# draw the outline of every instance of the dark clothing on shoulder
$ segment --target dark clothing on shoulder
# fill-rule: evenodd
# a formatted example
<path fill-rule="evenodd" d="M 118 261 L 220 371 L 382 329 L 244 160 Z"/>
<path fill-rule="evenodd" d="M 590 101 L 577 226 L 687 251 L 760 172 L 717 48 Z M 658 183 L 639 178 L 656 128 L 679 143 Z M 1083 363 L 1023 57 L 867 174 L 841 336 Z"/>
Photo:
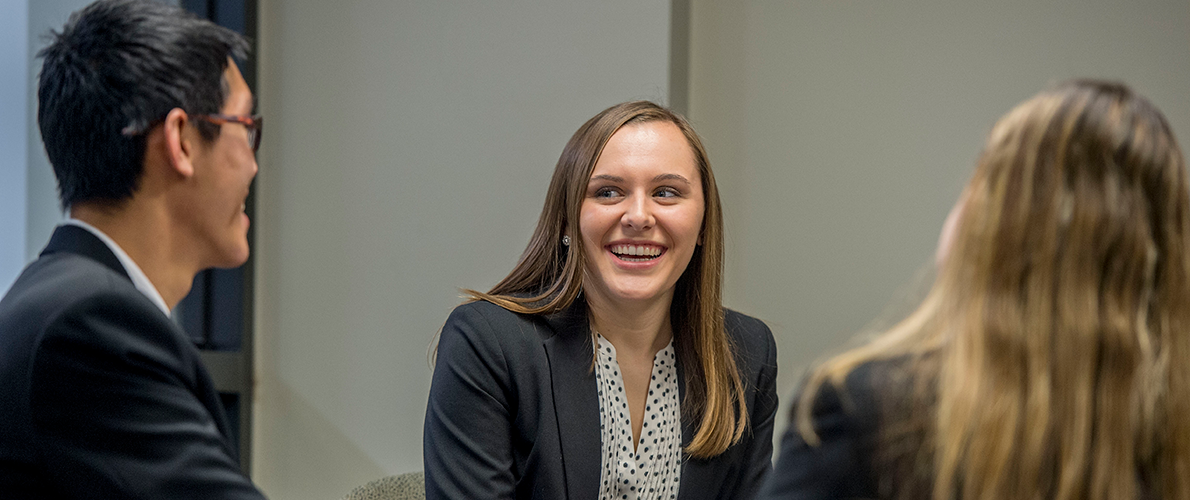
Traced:
<path fill-rule="evenodd" d="M 820 442 L 816 447 L 807 443 L 797 428 L 796 417 L 801 394 L 794 395 L 789 424 L 783 436 L 774 472 L 764 486 L 758 498 L 776 500 L 858 499 L 890 498 L 893 489 L 909 486 L 889 483 L 899 479 L 909 480 L 915 473 L 912 466 L 916 451 L 913 441 L 920 438 L 917 430 L 901 424 L 908 423 L 905 412 L 912 411 L 913 385 L 902 369 L 901 361 L 875 361 L 862 364 L 848 375 L 840 388 L 826 380 L 813 399 L 812 422 Z M 887 444 L 897 437 L 888 435 L 889 425 L 897 425 L 908 445 L 899 456 L 890 455 Z"/>
<path fill-rule="evenodd" d="M 595 500 L 599 492 L 601 443 L 599 403 L 593 363 L 592 339 L 585 304 L 581 299 L 566 310 L 550 316 L 519 315 L 483 300 L 456 307 L 442 329 L 425 422 L 424 455 L 428 499 L 467 498 Z M 725 325 L 745 388 L 750 424 L 742 439 L 719 456 L 704 460 L 687 459 L 683 464 L 678 499 L 752 499 L 771 467 L 772 427 L 776 407 L 776 346 L 770 330 L 760 321 L 727 309 Z M 696 423 L 682 419 L 683 445 L 692 439 Z M 685 390 L 679 365 L 679 392 Z"/>
<path fill-rule="evenodd" d="M 124 268 L 104 243 L 81 227 L 59 226 L 39 259 L 27 266 L 0 303 L 0 494 L 5 499 L 46 498 L 97 499 L 264 499 L 239 468 L 217 393 L 189 338 L 150 300 L 135 288 Z"/>

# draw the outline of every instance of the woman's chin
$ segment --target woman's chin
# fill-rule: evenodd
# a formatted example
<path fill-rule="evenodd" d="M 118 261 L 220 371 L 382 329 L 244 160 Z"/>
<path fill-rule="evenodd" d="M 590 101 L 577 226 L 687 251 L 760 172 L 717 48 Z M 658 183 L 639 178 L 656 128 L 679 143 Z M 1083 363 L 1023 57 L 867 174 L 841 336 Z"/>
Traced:
<path fill-rule="evenodd" d="M 663 300 L 672 298 L 672 288 L 666 289 L 659 286 L 621 286 L 619 287 L 610 287 L 605 289 L 602 294 L 608 301 L 617 304 L 633 305 L 636 304 L 648 304 L 659 300 Z"/>

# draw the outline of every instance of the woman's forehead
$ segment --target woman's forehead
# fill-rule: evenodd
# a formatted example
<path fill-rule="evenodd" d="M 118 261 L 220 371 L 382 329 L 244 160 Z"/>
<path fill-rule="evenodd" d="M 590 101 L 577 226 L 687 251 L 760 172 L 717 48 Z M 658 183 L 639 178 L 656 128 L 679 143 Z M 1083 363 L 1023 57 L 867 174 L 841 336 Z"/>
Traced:
<path fill-rule="evenodd" d="M 664 175 L 678 176 L 693 181 L 699 177 L 698 163 L 693 149 L 688 140 L 677 125 L 671 122 L 655 120 L 641 123 L 630 123 L 622 127 L 611 136 L 605 145 L 592 171 L 592 179 L 602 174 L 610 174 L 620 176 L 642 174 L 655 176 Z"/>

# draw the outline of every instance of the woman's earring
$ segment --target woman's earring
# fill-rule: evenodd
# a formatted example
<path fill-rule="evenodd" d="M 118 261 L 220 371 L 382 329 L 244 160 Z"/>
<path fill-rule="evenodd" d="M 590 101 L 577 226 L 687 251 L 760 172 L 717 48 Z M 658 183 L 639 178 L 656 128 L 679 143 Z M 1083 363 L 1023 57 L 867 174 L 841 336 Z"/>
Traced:
<path fill-rule="evenodd" d="M 570 245 L 570 238 L 567 234 L 562 237 L 562 243 L 565 247 Z"/>

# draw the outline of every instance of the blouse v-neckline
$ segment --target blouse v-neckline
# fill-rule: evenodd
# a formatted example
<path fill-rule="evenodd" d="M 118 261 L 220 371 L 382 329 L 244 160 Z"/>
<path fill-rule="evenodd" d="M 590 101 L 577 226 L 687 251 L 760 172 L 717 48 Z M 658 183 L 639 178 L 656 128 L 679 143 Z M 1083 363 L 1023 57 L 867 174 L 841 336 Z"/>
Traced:
<path fill-rule="evenodd" d="M 600 499 L 639 500 L 676 498 L 681 470 L 681 438 L 680 401 L 675 352 L 672 341 L 654 356 L 653 366 L 639 440 L 633 444 L 631 419 L 615 348 L 606 338 L 595 333 L 598 344 L 596 374 L 600 412 L 601 454 Z"/>

